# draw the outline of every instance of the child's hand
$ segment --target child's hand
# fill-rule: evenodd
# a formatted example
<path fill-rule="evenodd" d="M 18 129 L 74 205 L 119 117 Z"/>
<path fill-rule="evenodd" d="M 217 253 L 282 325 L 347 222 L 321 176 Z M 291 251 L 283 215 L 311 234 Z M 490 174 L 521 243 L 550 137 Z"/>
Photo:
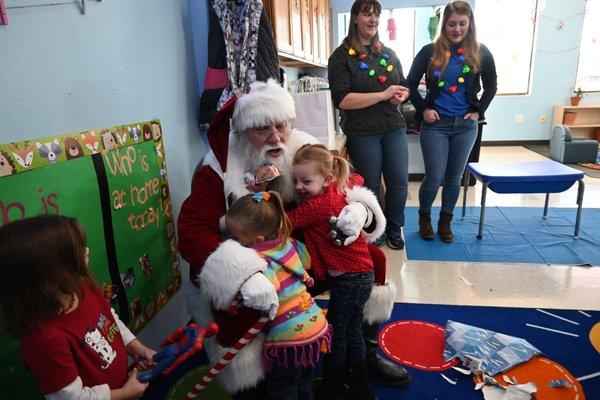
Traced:
<path fill-rule="evenodd" d="M 134 368 L 131 374 L 122 389 L 127 395 L 132 397 L 126 397 L 133 399 L 141 397 L 149 385 L 149 383 L 143 383 L 138 380 L 138 372 L 137 368 Z"/>
<path fill-rule="evenodd" d="M 153 359 L 153 357 L 156 352 L 143 344 L 137 339 L 134 339 L 127 347 L 127 351 L 133 358 L 136 363 L 137 368 L 143 371 L 150 368 L 156 364 Z"/>
<path fill-rule="evenodd" d="M 137 399 L 142 396 L 149 385 L 149 383 L 143 383 L 138 380 L 138 370 L 134 368 L 128 379 L 122 387 L 118 389 L 112 389 L 110 392 L 110 400 L 130 400 Z"/>

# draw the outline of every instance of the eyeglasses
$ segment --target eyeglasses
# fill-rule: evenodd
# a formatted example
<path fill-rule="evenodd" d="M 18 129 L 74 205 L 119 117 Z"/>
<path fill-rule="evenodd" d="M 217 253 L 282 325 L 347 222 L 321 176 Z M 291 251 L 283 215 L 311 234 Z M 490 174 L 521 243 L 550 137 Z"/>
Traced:
<path fill-rule="evenodd" d="M 246 131 L 248 133 L 259 137 L 265 139 L 269 138 L 275 131 L 281 138 L 287 138 L 290 134 L 292 129 L 290 123 L 280 123 L 278 124 L 273 124 L 268 126 L 264 126 L 255 128 L 251 128 Z"/>

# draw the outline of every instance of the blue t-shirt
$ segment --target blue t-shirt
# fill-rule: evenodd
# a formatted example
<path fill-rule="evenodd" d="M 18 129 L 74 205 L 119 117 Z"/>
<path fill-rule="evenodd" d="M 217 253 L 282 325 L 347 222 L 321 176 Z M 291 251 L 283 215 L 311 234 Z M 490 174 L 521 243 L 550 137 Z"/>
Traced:
<path fill-rule="evenodd" d="M 447 66 L 443 79 L 445 83 L 444 87 L 440 88 L 437 96 L 433 102 L 440 115 L 447 116 L 463 116 L 469 111 L 469 104 L 467 99 L 466 74 L 462 74 L 462 69 L 465 64 L 464 60 L 461 61 L 456 53 L 459 46 L 453 45 L 451 48 L 451 57 Z M 450 92 L 448 88 L 453 85 L 456 85 L 457 89 L 454 93 Z M 457 81 L 460 76 L 466 79 L 462 84 Z"/>

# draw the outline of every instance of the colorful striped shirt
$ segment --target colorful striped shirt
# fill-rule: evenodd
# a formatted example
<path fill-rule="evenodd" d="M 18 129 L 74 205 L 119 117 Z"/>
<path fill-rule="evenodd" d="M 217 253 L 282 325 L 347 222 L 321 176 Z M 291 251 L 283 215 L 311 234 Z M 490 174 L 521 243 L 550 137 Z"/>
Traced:
<path fill-rule="evenodd" d="M 315 365 L 318 359 L 321 348 L 321 339 L 325 339 L 325 345 L 329 348 L 330 334 L 330 329 L 324 314 L 307 291 L 305 282 L 313 281 L 304 268 L 310 266 L 310 257 L 304 245 L 292 239 L 285 240 L 280 237 L 255 245 L 255 250 L 268 261 L 268 268 L 265 272 L 265 276 L 272 282 L 278 294 L 279 306 L 276 316 L 269 324 L 270 329 L 265 340 L 264 358 L 267 370 L 278 364 L 286 364 L 278 355 L 285 353 L 278 350 L 292 348 L 296 350 L 295 364 L 304 366 Z"/>

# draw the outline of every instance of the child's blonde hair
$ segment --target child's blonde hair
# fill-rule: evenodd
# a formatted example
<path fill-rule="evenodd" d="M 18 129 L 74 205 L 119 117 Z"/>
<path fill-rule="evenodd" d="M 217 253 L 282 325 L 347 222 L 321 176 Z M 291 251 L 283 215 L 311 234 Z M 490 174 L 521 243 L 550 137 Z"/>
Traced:
<path fill-rule="evenodd" d="M 262 236 L 266 239 L 273 239 L 280 233 L 284 239 L 289 239 L 292 228 L 290 221 L 286 215 L 281 196 L 275 191 L 268 192 L 260 192 L 246 195 L 236 200 L 228 210 L 226 216 L 230 221 L 234 221 L 246 235 Z"/>
<path fill-rule="evenodd" d="M 58 293 L 82 295 L 82 288 L 85 283 L 95 291 L 96 285 L 86 261 L 86 235 L 80 223 L 74 218 L 55 215 L 42 215 L 12 222 L 0 227 L 0 303 L 2 327 L 12 336 L 21 337 L 26 331 L 52 319 L 64 312 Z"/>
<path fill-rule="evenodd" d="M 348 182 L 351 172 L 351 166 L 349 162 L 342 157 L 332 154 L 324 145 L 318 144 L 308 144 L 301 147 L 296 153 L 293 160 L 293 165 L 298 165 L 307 163 L 313 161 L 318 164 L 319 173 L 324 176 L 330 175 L 334 177 L 336 188 L 340 193 L 348 187 Z"/>

